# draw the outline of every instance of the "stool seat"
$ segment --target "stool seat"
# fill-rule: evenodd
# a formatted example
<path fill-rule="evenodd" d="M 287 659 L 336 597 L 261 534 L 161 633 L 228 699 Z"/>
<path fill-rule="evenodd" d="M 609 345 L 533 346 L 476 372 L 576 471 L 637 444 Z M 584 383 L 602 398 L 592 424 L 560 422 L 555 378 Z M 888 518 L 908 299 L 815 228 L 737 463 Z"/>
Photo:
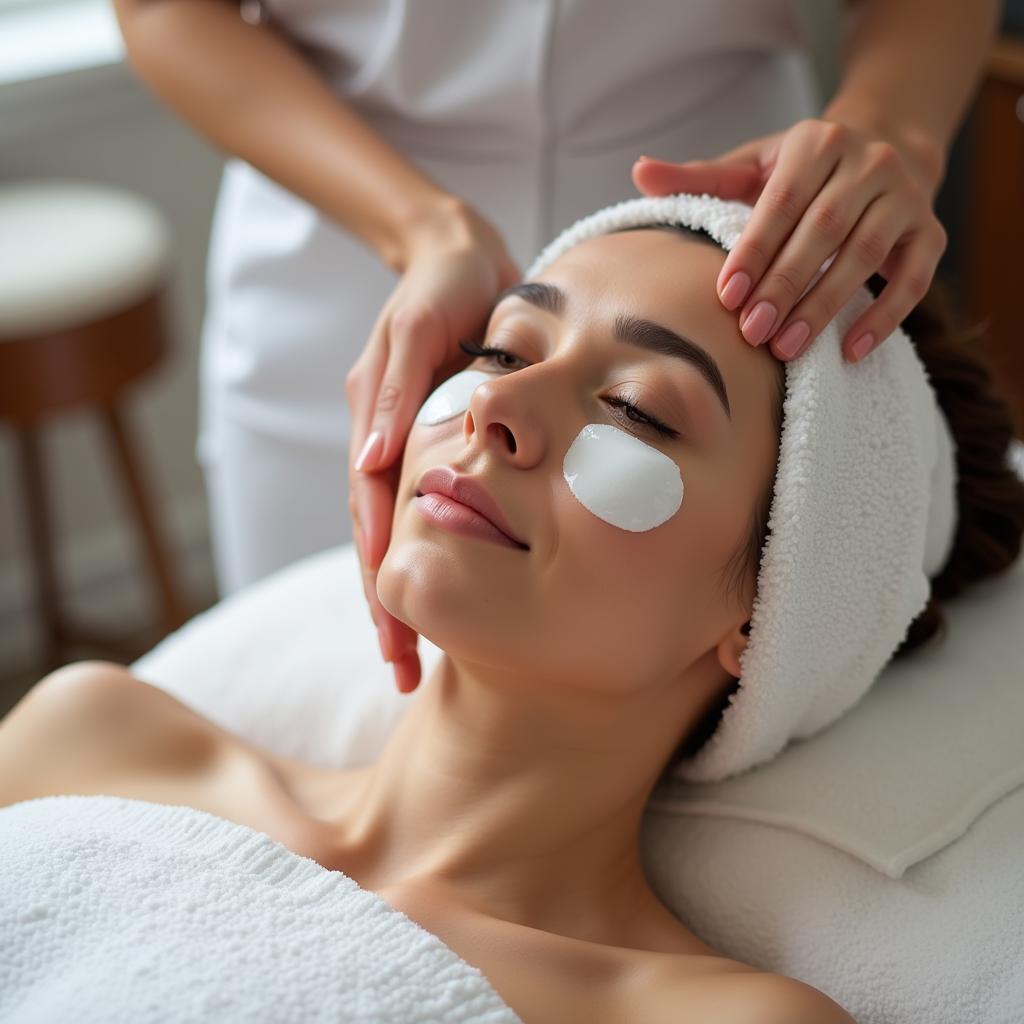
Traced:
<path fill-rule="evenodd" d="M 81 325 L 137 303 L 157 288 L 169 265 L 171 239 L 165 219 L 155 206 L 141 196 L 107 184 L 67 179 L 0 183 L 0 341 L 46 334 Z"/>

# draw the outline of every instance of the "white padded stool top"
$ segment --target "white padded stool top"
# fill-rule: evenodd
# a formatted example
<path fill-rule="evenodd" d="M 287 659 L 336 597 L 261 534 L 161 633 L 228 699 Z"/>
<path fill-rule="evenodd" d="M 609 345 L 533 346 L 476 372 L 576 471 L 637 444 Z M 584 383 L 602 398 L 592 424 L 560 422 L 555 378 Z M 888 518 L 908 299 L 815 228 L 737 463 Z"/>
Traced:
<path fill-rule="evenodd" d="M 100 183 L 61 179 L 0 183 L 0 340 L 40 334 L 90 322 L 140 300 L 159 283 L 169 256 L 170 232 L 165 218 L 152 203 L 129 191 Z"/>

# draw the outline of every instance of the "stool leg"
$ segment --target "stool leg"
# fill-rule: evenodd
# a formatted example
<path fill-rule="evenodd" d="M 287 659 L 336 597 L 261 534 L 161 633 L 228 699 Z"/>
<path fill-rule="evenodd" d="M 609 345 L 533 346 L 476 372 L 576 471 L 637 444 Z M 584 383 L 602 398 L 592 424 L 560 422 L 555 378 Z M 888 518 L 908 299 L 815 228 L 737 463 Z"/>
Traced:
<path fill-rule="evenodd" d="M 17 430 L 19 458 L 24 487 L 31 548 L 35 574 L 36 596 L 43 619 L 45 672 L 50 672 L 66 662 L 66 634 L 60 609 L 59 594 L 46 492 L 45 472 L 39 434 L 33 427 L 22 427 Z"/>
<path fill-rule="evenodd" d="M 143 540 L 151 574 L 162 606 L 164 626 L 168 632 L 175 630 L 186 621 L 187 615 L 171 573 L 166 550 L 158 531 L 121 412 L 112 405 L 104 408 L 101 413 L 122 478 L 125 483 L 137 523 Z"/>

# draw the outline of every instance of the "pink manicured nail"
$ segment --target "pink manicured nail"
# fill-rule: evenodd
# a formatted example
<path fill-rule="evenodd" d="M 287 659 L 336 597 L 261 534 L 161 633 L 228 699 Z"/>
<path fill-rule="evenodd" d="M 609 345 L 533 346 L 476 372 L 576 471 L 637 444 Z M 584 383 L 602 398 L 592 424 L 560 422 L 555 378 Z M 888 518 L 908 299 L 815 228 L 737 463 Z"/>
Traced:
<path fill-rule="evenodd" d="M 355 464 L 355 470 L 360 471 L 374 469 L 378 463 L 383 450 L 384 434 L 375 430 L 368 436 L 358 457 Z"/>
<path fill-rule="evenodd" d="M 741 327 L 741 333 L 751 344 L 758 345 L 762 343 L 768 335 L 777 318 L 777 311 L 773 304 L 763 299 L 753 309 Z"/>
<path fill-rule="evenodd" d="M 873 334 L 869 332 L 862 335 L 855 341 L 851 347 L 851 353 L 854 357 L 854 361 L 858 361 L 864 357 L 871 349 L 874 343 L 874 338 Z"/>
<path fill-rule="evenodd" d="M 790 358 L 796 355 L 810 333 L 809 325 L 803 321 L 798 321 L 789 325 L 776 340 L 776 347 L 781 355 L 785 358 Z"/>
<path fill-rule="evenodd" d="M 750 277 L 744 272 L 740 271 L 731 275 L 721 293 L 720 298 L 726 309 L 733 310 L 741 303 L 748 293 L 751 283 Z"/>

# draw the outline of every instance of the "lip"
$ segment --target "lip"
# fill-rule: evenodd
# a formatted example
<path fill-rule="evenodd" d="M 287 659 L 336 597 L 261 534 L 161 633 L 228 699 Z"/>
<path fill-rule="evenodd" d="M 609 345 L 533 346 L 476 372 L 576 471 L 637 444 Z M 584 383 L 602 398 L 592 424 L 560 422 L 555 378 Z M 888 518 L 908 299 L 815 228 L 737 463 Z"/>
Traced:
<path fill-rule="evenodd" d="M 439 495 L 477 515 L 469 517 L 454 516 L 443 523 L 461 532 L 474 533 L 483 536 L 487 535 L 486 527 L 482 531 L 474 528 L 473 518 L 477 520 L 475 526 L 484 527 L 477 517 L 481 518 L 515 547 L 529 550 L 529 545 L 513 530 L 498 503 L 480 483 L 471 477 L 460 474 L 445 465 L 428 469 L 418 481 L 415 498 L 422 499 L 430 494 Z M 437 522 L 437 516 L 428 510 L 423 513 Z M 423 507 L 424 503 L 420 499 L 417 503 Z"/>

